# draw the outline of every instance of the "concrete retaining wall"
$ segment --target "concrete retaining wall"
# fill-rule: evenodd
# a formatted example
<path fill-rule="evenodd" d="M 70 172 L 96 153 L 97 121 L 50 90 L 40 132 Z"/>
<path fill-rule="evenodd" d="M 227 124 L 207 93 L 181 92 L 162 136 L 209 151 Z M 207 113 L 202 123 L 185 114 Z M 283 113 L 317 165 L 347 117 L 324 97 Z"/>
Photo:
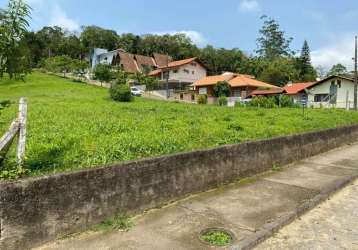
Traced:
<path fill-rule="evenodd" d="M 120 211 L 134 213 L 159 206 L 192 193 L 203 191 L 235 180 L 239 178 L 248 177 L 271 169 L 274 164 L 283 165 L 324 152 L 347 143 L 358 140 L 358 126 L 351 126 L 304 134 L 227 146 L 206 150 L 178 154 L 80 171 L 60 174 L 44 177 L 26 179 L 10 183 L 0 183 L 0 249 L 27 249 L 66 234 L 84 229 L 114 215 Z"/>

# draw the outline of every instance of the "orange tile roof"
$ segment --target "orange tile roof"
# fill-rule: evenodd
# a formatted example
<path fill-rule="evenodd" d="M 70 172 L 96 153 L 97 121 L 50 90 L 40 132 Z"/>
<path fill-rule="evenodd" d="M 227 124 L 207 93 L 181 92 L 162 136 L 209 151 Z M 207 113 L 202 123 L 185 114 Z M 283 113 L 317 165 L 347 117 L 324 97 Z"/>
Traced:
<path fill-rule="evenodd" d="M 168 66 L 163 66 L 159 68 L 170 68 L 177 67 L 188 64 L 192 62 L 197 60 L 197 59 L 195 56 L 194 58 L 190 58 L 182 60 L 170 62 L 169 61 Z"/>
<path fill-rule="evenodd" d="M 228 75 L 223 75 L 209 76 L 199 80 L 194 83 L 194 86 L 201 86 L 214 85 L 219 82 L 222 81 L 228 81 L 234 77 L 234 75 L 232 74 L 226 74 Z"/>
<path fill-rule="evenodd" d="M 155 76 L 159 75 L 162 71 L 161 69 L 157 69 L 152 71 L 147 75 L 151 76 Z"/>
<path fill-rule="evenodd" d="M 266 88 L 279 88 L 279 87 L 257 80 L 247 76 L 248 75 L 239 75 L 229 81 L 229 83 L 231 87 L 249 87 Z"/>
<path fill-rule="evenodd" d="M 317 82 L 305 82 L 303 83 L 294 83 L 291 85 L 289 85 L 289 84 L 283 87 L 283 88 L 287 94 L 291 95 L 296 94 L 311 86 L 315 84 Z"/>

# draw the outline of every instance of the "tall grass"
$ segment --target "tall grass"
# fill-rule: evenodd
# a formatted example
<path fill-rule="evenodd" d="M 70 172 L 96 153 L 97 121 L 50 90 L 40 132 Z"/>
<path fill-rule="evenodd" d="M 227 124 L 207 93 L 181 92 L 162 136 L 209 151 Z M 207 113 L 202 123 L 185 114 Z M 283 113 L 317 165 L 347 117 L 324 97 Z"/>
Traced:
<path fill-rule="evenodd" d="M 28 77 L 27 82 L 15 82 L 7 79 L 0 81 L 0 99 L 8 99 L 16 103 L 21 96 L 25 96 L 28 100 L 28 128 L 27 147 L 25 165 L 32 175 L 76 169 L 146 157 L 213 147 L 220 145 L 236 143 L 327 128 L 358 123 L 358 113 L 341 110 L 317 110 L 309 109 L 306 113 L 307 118 L 303 119 L 301 109 L 275 109 L 231 108 L 203 105 L 197 105 L 174 103 L 137 98 L 132 103 L 120 103 L 110 100 L 108 90 L 71 81 L 54 76 L 38 73 L 34 73 Z M 17 103 L 2 111 L 0 117 L 0 134 L 8 127 L 17 110 Z M 13 152 L 6 163 L 11 166 L 11 161 L 14 157 Z"/>

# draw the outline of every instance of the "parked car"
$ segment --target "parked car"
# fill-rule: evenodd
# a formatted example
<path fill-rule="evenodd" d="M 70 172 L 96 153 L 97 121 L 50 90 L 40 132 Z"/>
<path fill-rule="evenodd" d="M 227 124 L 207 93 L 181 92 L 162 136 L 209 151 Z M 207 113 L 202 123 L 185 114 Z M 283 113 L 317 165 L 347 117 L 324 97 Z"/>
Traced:
<path fill-rule="evenodd" d="M 131 94 L 134 96 L 138 96 L 138 97 L 142 96 L 142 90 L 141 90 L 136 87 L 131 87 Z"/>

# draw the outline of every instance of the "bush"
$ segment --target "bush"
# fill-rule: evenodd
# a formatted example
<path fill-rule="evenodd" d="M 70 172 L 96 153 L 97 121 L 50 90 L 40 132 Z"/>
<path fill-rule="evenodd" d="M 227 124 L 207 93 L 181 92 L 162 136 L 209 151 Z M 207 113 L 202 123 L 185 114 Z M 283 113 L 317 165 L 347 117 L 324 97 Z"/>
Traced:
<path fill-rule="evenodd" d="M 199 95 L 198 98 L 198 104 L 207 104 L 208 100 L 208 99 L 207 95 Z"/>
<path fill-rule="evenodd" d="M 218 105 L 221 106 L 227 106 L 228 102 L 228 100 L 226 96 L 220 96 L 218 99 Z"/>
<path fill-rule="evenodd" d="M 279 101 L 280 107 L 294 107 L 294 103 L 291 97 L 290 97 L 286 95 L 282 95 L 280 96 L 279 97 Z"/>
<path fill-rule="evenodd" d="M 110 95 L 113 100 L 121 102 L 129 102 L 133 100 L 133 96 L 132 98 L 130 87 L 126 84 L 113 84 L 110 89 Z"/>
<path fill-rule="evenodd" d="M 230 87 L 229 83 L 225 81 L 221 81 L 216 84 L 213 89 L 213 95 L 216 97 L 224 96 L 229 97 L 230 95 Z"/>
<path fill-rule="evenodd" d="M 112 80 L 112 76 L 113 76 L 111 71 L 111 67 L 109 65 L 105 64 L 97 64 L 94 70 L 94 76 L 95 80 L 99 80 L 101 83 L 104 82 L 109 82 Z"/>
<path fill-rule="evenodd" d="M 276 105 L 275 98 L 273 97 L 268 98 L 266 97 L 260 96 L 258 97 L 254 97 L 250 103 L 248 104 L 253 107 L 270 108 L 274 108 Z"/>

